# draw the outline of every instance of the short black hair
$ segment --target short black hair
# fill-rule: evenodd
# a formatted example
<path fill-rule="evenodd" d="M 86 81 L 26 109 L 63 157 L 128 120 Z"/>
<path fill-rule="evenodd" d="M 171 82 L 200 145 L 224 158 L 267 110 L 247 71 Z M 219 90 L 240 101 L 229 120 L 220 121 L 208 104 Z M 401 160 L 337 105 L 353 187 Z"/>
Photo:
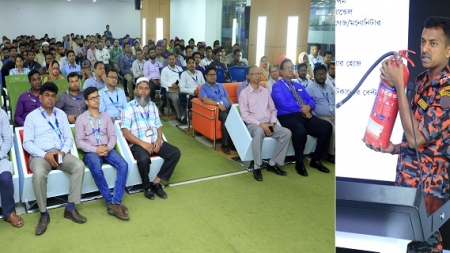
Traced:
<path fill-rule="evenodd" d="M 246 71 L 246 75 L 249 75 L 251 69 L 256 68 L 260 68 L 256 65 L 250 65 L 247 69 Z"/>
<path fill-rule="evenodd" d="M 149 48 L 148 52 L 153 51 L 151 50 L 156 51 L 156 47 L 149 47 Z"/>
<path fill-rule="evenodd" d="M 110 72 L 112 72 L 116 73 L 117 76 L 117 71 L 113 68 L 108 69 L 105 73 L 107 76 L 108 76 Z"/>
<path fill-rule="evenodd" d="M 50 91 L 55 93 L 56 95 L 58 92 L 58 88 L 56 84 L 52 82 L 47 82 L 43 84 L 40 89 L 40 95 L 41 95 L 46 91 Z"/>
<path fill-rule="evenodd" d="M 283 60 L 280 65 L 280 69 L 283 70 L 284 70 L 284 65 L 287 61 L 288 62 L 292 63 L 291 59 L 287 58 Z"/>
<path fill-rule="evenodd" d="M 221 53 L 221 51 L 222 51 L 220 47 L 218 48 L 216 48 L 213 52 L 214 57 L 216 54 Z"/>
<path fill-rule="evenodd" d="M 206 51 L 207 50 L 211 50 L 212 52 L 212 47 L 211 46 L 207 46 L 205 50 Z M 201 47 L 200 46 L 200 48 L 201 48 Z"/>
<path fill-rule="evenodd" d="M 320 50 L 321 48 L 320 44 L 316 43 L 314 43 L 311 45 L 311 49 L 313 47 L 317 47 L 317 50 Z"/>
<path fill-rule="evenodd" d="M 446 38 L 446 44 L 449 45 L 450 45 L 450 18 L 446 17 L 444 17 L 432 16 L 427 19 L 424 24 L 424 28 L 440 28 L 443 30 L 445 38 Z"/>
<path fill-rule="evenodd" d="M 193 53 L 192 56 L 192 58 L 193 56 L 195 60 L 195 55 L 198 54 L 201 58 L 201 54 L 197 51 Z"/>
<path fill-rule="evenodd" d="M 88 100 L 89 95 L 95 92 L 98 92 L 98 89 L 96 87 L 92 86 L 91 86 L 87 88 L 83 91 L 83 95 L 85 100 Z"/>
<path fill-rule="evenodd" d="M 187 56 L 185 60 L 187 64 L 189 60 L 193 60 L 195 64 L 195 60 L 193 56 L 188 56 L 188 58 Z"/>
<path fill-rule="evenodd" d="M 198 52 L 200 49 L 204 49 L 206 48 L 202 45 L 198 47 Z M 200 41 L 200 43 L 201 43 L 201 42 Z"/>
<path fill-rule="evenodd" d="M 235 49 L 233 52 L 233 55 L 235 55 L 240 52 L 242 53 L 241 49 L 237 48 L 239 49 Z"/>
<path fill-rule="evenodd" d="M 16 59 L 19 58 L 23 60 L 21 61 L 25 61 L 24 57 L 22 56 L 24 55 L 18 54 L 16 55 Z"/>
<path fill-rule="evenodd" d="M 96 63 L 95 61 L 94 68 L 95 70 L 99 64 L 103 64 L 103 65 L 105 64 L 101 61 L 97 61 Z"/>
<path fill-rule="evenodd" d="M 305 67 L 308 68 L 308 67 L 305 63 L 301 63 L 300 64 L 299 63 L 297 67 L 298 71 L 301 67 Z"/>
<path fill-rule="evenodd" d="M 78 77 L 79 80 L 79 77 L 77 72 L 76 72 L 72 72 L 67 75 L 67 80 L 69 83 L 69 79 L 73 77 Z"/>
<path fill-rule="evenodd" d="M 193 47 L 192 47 L 188 45 L 188 46 L 185 47 L 186 52 L 188 48 L 192 49 L 193 51 Z"/>
<path fill-rule="evenodd" d="M 40 72 L 38 70 L 34 69 L 32 69 L 28 74 L 28 79 L 30 83 L 31 81 L 31 77 L 37 73 L 37 75 L 38 73 L 40 77 Z"/>
<path fill-rule="evenodd" d="M 323 55 L 324 57 L 329 54 L 332 56 L 333 56 L 333 53 L 330 51 L 326 51 Z"/>
<path fill-rule="evenodd" d="M 333 66 L 331 65 L 335 66 L 335 62 L 331 62 L 327 65 L 327 69 L 328 69 L 331 67 L 329 66 Z"/>
<path fill-rule="evenodd" d="M 75 52 L 74 51 L 70 49 L 71 50 L 67 50 L 66 52 L 66 56 L 67 58 L 69 54 L 72 53 L 75 55 Z"/>
<path fill-rule="evenodd" d="M 205 76 L 207 74 L 212 70 L 216 71 L 216 67 L 211 65 L 207 65 L 205 71 Z"/>
<path fill-rule="evenodd" d="M 167 60 L 170 56 L 174 56 L 176 58 L 175 54 L 173 53 L 169 53 L 167 56 Z"/>
<path fill-rule="evenodd" d="M 327 69 L 325 65 L 323 64 L 318 65 L 320 64 L 316 65 L 315 66 L 313 72 L 315 76 L 317 71 L 318 72 L 320 70 L 324 70 L 325 72 L 326 73 L 327 73 Z"/>

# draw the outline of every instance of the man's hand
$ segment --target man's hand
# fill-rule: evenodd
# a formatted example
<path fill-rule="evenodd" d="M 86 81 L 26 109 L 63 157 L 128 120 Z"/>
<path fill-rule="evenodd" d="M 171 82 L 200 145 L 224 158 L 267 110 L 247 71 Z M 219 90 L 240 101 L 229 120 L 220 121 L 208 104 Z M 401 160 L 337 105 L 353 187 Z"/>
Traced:
<path fill-rule="evenodd" d="M 381 142 L 377 144 L 373 143 L 369 143 L 367 140 L 363 139 L 362 140 L 366 145 L 369 148 L 377 152 L 386 153 L 390 153 L 392 154 L 395 150 L 395 145 L 391 142 L 389 142 L 388 147 L 385 149 L 383 149 Z"/>
<path fill-rule="evenodd" d="M 226 108 L 223 104 L 219 103 L 218 106 L 221 111 L 226 111 Z"/>
<path fill-rule="evenodd" d="M 306 115 L 306 114 L 310 112 L 311 108 L 311 106 L 309 105 L 303 105 L 301 108 L 301 112 Z"/>
<path fill-rule="evenodd" d="M 173 83 L 171 87 L 171 88 L 175 89 L 179 89 L 177 88 L 179 87 L 177 83 Z"/>
<path fill-rule="evenodd" d="M 388 84 L 395 87 L 397 90 L 404 89 L 403 73 L 404 67 L 403 62 L 401 56 L 392 56 L 382 62 L 382 66 L 380 70 L 381 71 L 380 78 L 385 81 Z M 396 62 L 397 66 L 392 65 L 392 61 Z"/>
<path fill-rule="evenodd" d="M 150 156 L 154 151 L 153 147 L 150 143 L 144 142 L 142 142 L 141 144 L 141 148 L 142 146 L 149 154 Z"/>
<path fill-rule="evenodd" d="M 100 156 L 102 157 L 107 155 L 109 151 L 109 148 L 105 145 L 101 146 L 98 146 L 96 149 L 96 153 Z"/>
<path fill-rule="evenodd" d="M 160 151 L 161 144 L 162 146 L 162 141 L 159 139 L 158 138 L 153 146 L 153 150 L 156 154 L 157 153 Z"/>
<path fill-rule="evenodd" d="M 59 153 L 56 151 L 50 151 L 52 152 L 47 152 L 44 157 L 44 158 L 53 168 L 57 168 L 59 166 L 54 157 L 54 153 L 55 154 Z"/>
<path fill-rule="evenodd" d="M 272 126 L 273 128 L 272 124 L 259 123 L 261 124 L 259 125 L 263 130 L 266 135 L 266 136 L 270 136 L 274 134 L 270 131 L 269 126 Z"/>
<path fill-rule="evenodd" d="M 68 115 L 68 121 L 72 124 L 74 124 L 76 120 L 75 117 L 77 116 L 73 115 Z"/>

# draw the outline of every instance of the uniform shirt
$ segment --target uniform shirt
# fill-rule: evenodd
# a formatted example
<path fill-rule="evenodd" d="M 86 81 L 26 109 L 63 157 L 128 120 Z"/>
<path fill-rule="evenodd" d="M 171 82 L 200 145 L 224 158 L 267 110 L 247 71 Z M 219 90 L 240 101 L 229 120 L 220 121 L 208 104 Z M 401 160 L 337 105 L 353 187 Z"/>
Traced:
<path fill-rule="evenodd" d="M 87 106 L 84 100 L 84 95 L 83 91 L 79 91 L 78 95 L 74 97 L 67 91 L 65 91 L 61 93 L 55 106 L 60 109 L 64 111 L 67 115 L 74 115 L 77 117 L 81 114 L 87 110 Z"/>
<path fill-rule="evenodd" d="M 7 114 L 4 110 L 0 109 L 0 174 L 6 171 L 12 173 L 12 165 L 8 154 L 10 151 L 12 147 L 13 143 L 13 134 L 12 129 L 10 126 L 9 120 Z"/>
<path fill-rule="evenodd" d="M 278 116 L 295 113 L 301 111 L 301 105 L 297 101 L 291 91 L 286 80 L 280 78 L 273 86 L 271 95 L 274 102 L 275 106 L 278 111 Z M 309 95 L 304 87 L 299 83 L 291 80 L 292 85 L 294 86 L 297 93 L 303 101 L 303 105 L 311 105 L 311 111 L 313 111 L 315 107 L 314 99 Z"/>
<path fill-rule="evenodd" d="M 73 146 L 73 138 L 67 116 L 63 111 L 54 107 L 52 115 L 47 115 L 43 108 L 39 107 L 30 113 L 27 117 L 24 124 L 24 137 L 23 148 L 32 156 L 37 156 L 43 158 L 48 151 L 53 150 L 59 150 L 67 154 Z"/>
<path fill-rule="evenodd" d="M 415 95 L 411 107 L 414 117 L 418 122 L 419 133 L 415 135 L 421 134 L 426 139 L 427 143 L 418 147 L 420 158 L 420 164 L 423 174 L 424 193 L 428 196 L 433 196 L 443 198 L 449 198 L 449 184 L 448 169 L 450 165 L 450 69 L 448 65 L 433 79 L 428 87 L 424 86 L 428 79 L 428 70 L 417 77 Z M 420 174 L 417 163 L 416 150 L 408 147 L 406 136 L 403 133 L 400 152 L 398 156 L 396 179 L 396 185 L 398 186 L 419 188 Z"/>
<path fill-rule="evenodd" d="M 222 83 L 217 83 L 211 85 L 210 83 L 206 83 L 201 86 L 200 91 L 200 97 L 202 100 L 206 97 L 212 100 L 223 104 L 226 108 L 230 108 L 231 104 L 230 106 L 228 99 L 229 96 Z"/>
<path fill-rule="evenodd" d="M 29 113 L 39 107 L 40 107 L 40 103 L 39 96 L 34 96 L 31 90 L 31 89 L 21 94 L 18 99 L 14 116 L 14 120 L 17 126 L 23 126 L 26 118 Z"/>
<path fill-rule="evenodd" d="M 64 65 L 63 66 L 61 70 L 62 70 L 62 74 L 63 74 L 67 77 L 70 73 L 74 72 L 78 74 L 82 73 L 81 72 L 81 66 L 75 63 L 74 63 L 73 67 L 70 63 Z"/>
<path fill-rule="evenodd" d="M 261 123 L 275 123 L 277 120 L 277 111 L 274 104 L 270 94 L 266 88 L 259 86 L 258 91 L 255 91 L 251 85 L 249 85 L 243 89 L 239 98 L 239 104 L 241 116 L 245 123 L 250 124 L 258 125 Z"/>
<path fill-rule="evenodd" d="M 100 111 L 98 117 L 92 116 L 89 111 L 86 111 L 77 118 L 75 125 L 76 135 L 76 146 L 85 152 L 93 152 L 95 153 L 98 146 L 105 145 L 111 150 L 115 148 L 117 138 L 112 121 L 110 115 L 105 112 Z M 99 127 L 100 129 L 99 138 L 98 143 L 94 134 L 94 132 L 97 136 Z"/>
<path fill-rule="evenodd" d="M 98 81 L 96 77 L 91 77 L 86 80 L 83 86 L 83 90 L 84 90 L 89 87 L 95 87 L 100 90 L 106 86 L 103 80 L 100 82 Z"/>
<path fill-rule="evenodd" d="M 194 73 L 193 75 L 189 70 L 185 70 L 181 75 L 179 83 L 180 91 L 184 93 L 193 94 L 197 86 L 201 85 L 205 83 L 205 81 L 201 72 L 196 70 L 194 70 L 195 75 Z"/>
<path fill-rule="evenodd" d="M 162 64 L 155 59 L 154 62 L 151 59 L 144 63 L 144 76 L 149 79 L 158 80 L 160 79 L 160 74 L 159 69 L 163 67 Z"/>
<path fill-rule="evenodd" d="M 333 89 L 329 85 L 325 83 L 323 87 L 315 82 L 313 84 L 309 85 L 306 89 L 309 95 L 313 98 L 315 103 L 315 107 L 313 111 L 316 116 L 335 116 L 335 93 Z"/>
<path fill-rule="evenodd" d="M 144 66 L 146 62 L 145 60 L 141 60 L 143 61 L 141 62 L 137 59 L 133 62 L 132 67 L 133 75 L 136 79 L 139 75 L 144 74 Z"/>
<path fill-rule="evenodd" d="M 136 56 L 134 55 L 129 56 L 125 54 L 122 56 L 121 57 L 119 63 L 119 68 L 121 73 L 125 75 L 126 74 L 130 72 L 132 67 L 132 63 L 136 60 Z"/>
<path fill-rule="evenodd" d="M 211 60 L 208 60 L 206 57 L 204 58 L 200 61 L 199 65 L 204 68 L 209 65 L 209 64 L 213 62 L 213 61 L 212 57 Z"/>
<path fill-rule="evenodd" d="M 161 86 L 167 89 L 172 86 L 172 84 L 179 80 L 180 74 L 183 71 L 181 67 L 175 65 L 173 69 L 170 65 L 165 67 L 164 67 L 161 72 Z"/>
<path fill-rule="evenodd" d="M 141 140 L 146 139 L 146 132 L 149 128 L 154 133 L 150 138 L 150 142 L 148 143 L 154 144 L 158 138 L 158 134 L 157 129 L 162 127 L 158 111 L 156 104 L 150 101 L 144 108 L 140 105 L 134 100 L 132 100 L 126 105 L 121 118 L 122 125 L 121 128 L 125 128 L 129 130 L 135 137 Z"/>
<path fill-rule="evenodd" d="M 125 93 L 124 93 L 123 89 L 115 87 L 114 91 L 111 91 L 106 87 L 99 91 L 100 99 L 100 105 L 99 109 L 102 111 L 106 112 L 112 117 L 110 118 L 119 119 L 121 116 L 121 112 L 124 108 L 127 102 Z"/>

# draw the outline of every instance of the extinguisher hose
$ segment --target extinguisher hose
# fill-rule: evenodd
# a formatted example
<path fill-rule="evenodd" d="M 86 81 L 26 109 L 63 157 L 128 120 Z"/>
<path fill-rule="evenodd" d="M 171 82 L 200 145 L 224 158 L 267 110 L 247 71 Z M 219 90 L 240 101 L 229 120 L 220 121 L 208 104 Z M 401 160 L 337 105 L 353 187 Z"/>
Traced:
<path fill-rule="evenodd" d="M 387 53 L 386 53 L 377 59 L 367 71 L 355 87 L 343 100 L 336 104 L 336 108 L 338 108 L 340 107 L 350 99 L 357 91 L 363 83 L 368 76 L 373 70 L 374 68 L 378 66 L 379 63 L 383 61 L 386 57 L 397 54 L 397 52 L 396 51 L 392 51 Z"/>

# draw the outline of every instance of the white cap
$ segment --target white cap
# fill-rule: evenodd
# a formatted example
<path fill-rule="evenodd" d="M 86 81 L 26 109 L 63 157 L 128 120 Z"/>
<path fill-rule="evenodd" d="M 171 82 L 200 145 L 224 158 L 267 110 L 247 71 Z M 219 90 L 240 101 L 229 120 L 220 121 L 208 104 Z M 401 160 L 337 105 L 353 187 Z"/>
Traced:
<path fill-rule="evenodd" d="M 44 42 L 43 41 L 42 46 L 46 45 L 50 45 L 49 44 L 48 42 Z"/>
<path fill-rule="evenodd" d="M 137 79 L 136 84 L 137 85 L 141 84 L 140 83 L 145 81 L 146 82 L 149 84 L 149 79 L 145 77 L 141 77 Z"/>

